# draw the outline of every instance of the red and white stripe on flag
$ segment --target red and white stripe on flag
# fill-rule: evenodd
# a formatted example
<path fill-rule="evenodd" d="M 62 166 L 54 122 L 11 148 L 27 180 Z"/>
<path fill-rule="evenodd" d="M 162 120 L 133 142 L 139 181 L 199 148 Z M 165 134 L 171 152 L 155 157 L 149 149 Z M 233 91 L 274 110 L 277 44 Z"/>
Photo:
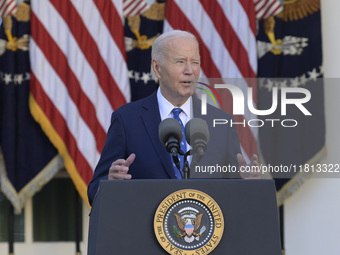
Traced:
<path fill-rule="evenodd" d="M 282 11 L 283 11 L 283 4 L 278 0 L 254 0 L 256 17 L 258 19 L 265 19 L 278 14 Z"/>
<path fill-rule="evenodd" d="M 128 16 L 134 16 L 139 14 L 145 11 L 149 8 L 149 5 L 143 0 L 123 0 L 123 14 L 125 17 Z"/>
<path fill-rule="evenodd" d="M 178 0 L 167 0 L 166 13 L 166 19 L 164 23 L 164 32 L 174 29 L 178 29 L 188 31 L 194 34 L 198 40 L 200 45 L 201 63 L 201 77 L 214 78 L 220 78 L 223 84 L 223 78 L 233 78 L 241 80 L 240 84 L 244 95 L 248 95 L 247 91 L 249 86 L 253 88 L 253 105 L 256 106 L 257 96 L 257 87 L 255 83 L 247 83 L 246 78 L 256 78 L 257 67 L 256 36 L 255 38 L 256 23 L 254 5 L 253 1 L 227 0 L 200 0 L 196 1 Z M 250 126 L 237 125 L 242 151 L 247 161 L 253 154 L 257 152 L 257 147 L 258 131 Z M 235 115 L 234 117 L 236 122 L 240 123 L 256 117 L 245 106 L 245 115 Z M 222 109 L 232 114 L 232 108 L 231 101 L 220 94 L 223 102 L 229 102 L 228 104 L 223 103 Z"/>
<path fill-rule="evenodd" d="M 30 102 L 30 108 L 33 116 L 37 120 L 64 160 L 65 166 L 82 198 L 87 201 L 87 186 L 91 179 L 105 141 L 107 130 L 110 124 L 111 112 L 130 100 L 130 91 L 124 41 L 124 33 L 122 15 L 122 0 L 66 0 L 62 1 L 56 0 L 43 1 L 37 0 L 32 0 L 30 56 L 31 65 Z"/>
<path fill-rule="evenodd" d="M 11 15 L 17 9 L 17 5 L 15 0 L 0 0 L 0 17 L 3 17 Z"/>

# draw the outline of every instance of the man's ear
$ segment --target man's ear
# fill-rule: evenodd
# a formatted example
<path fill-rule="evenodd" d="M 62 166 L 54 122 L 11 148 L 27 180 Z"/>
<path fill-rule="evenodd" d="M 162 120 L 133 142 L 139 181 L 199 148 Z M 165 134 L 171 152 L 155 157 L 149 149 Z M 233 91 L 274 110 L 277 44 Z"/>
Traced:
<path fill-rule="evenodd" d="M 160 79 L 160 68 L 158 60 L 154 59 L 152 59 L 152 67 L 155 74 L 158 79 Z"/>

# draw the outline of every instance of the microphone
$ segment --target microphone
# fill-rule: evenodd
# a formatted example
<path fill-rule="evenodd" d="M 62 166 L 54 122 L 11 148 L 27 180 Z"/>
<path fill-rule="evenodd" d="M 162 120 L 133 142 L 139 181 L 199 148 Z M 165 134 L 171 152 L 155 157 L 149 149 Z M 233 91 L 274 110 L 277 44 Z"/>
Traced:
<path fill-rule="evenodd" d="M 180 123 L 175 119 L 171 118 L 166 118 L 160 123 L 159 128 L 159 138 L 161 142 L 165 145 L 166 149 L 169 153 L 171 153 L 172 157 L 177 157 L 177 153 L 181 152 L 180 151 L 180 141 L 181 141 L 183 137 L 182 130 Z"/>
<path fill-rule="evenodd" d="M 188 143 L 192 148 L 194 156 L 193 157 L 192 163 L 195 164 L 199 162 L 202 158 L 207 147 L 207 143 L 209 140 L 210 136 L 208 127 L 207 123 L 203 119 L 197 118 L 193 118 L 186 124 L 185 129 L 185 133 L 186 139 Z"/>

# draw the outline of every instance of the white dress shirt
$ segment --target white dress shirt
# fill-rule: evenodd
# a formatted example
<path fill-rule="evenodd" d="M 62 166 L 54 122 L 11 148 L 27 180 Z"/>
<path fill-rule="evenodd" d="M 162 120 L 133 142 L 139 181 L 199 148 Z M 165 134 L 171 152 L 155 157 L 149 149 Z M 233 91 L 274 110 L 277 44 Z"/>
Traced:
<path fill-rule="evenodd" d="M 172 112 L 173 108 L 179 108 L 179 107 L 172 105 L 162 94 L 160 90 L 160 88 L 159 87 L 157 93 L 157 97 L 159 108 L 160 116 L 162 121 L 167 118 L 173 118 L 173 114 Z M 179 116 L 184 126 L 184 128 L 188 121 L 192 118 L 193 114 L 192 109 L 192 99 L 190 96 L 189 99 L 180 107 L 183 111 L 179 114 Z M 188 152 L 191 148 L 191 147 L 187 142 L 186 145 L 187 150 Z M 191 156 L 188 156 L 188 161 L 190 165 L 191 160 Z"/>

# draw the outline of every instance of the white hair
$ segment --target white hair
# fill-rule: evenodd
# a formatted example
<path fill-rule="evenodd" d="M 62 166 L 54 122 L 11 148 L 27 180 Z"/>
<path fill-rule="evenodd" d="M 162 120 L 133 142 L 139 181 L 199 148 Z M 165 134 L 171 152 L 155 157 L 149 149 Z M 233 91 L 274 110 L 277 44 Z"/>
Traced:
<path fill-rule="evenodd" d="M 188 38 L 193 39 L 196 41 L 197 45 L 199 45 L 197 40 L 195 36 L 191 33 L 186 31 L 178 30 L 173 30 L 168 32 L 167 32 L 160 35 L 154 42 L 152 46 L 151 55 L 151 75 L 155 78 L 157 77 L 156 76 L 154 72 L 152 64 L 152 60 L 155 59 L 161 62 L 164 56 L 165 48 L 165 43 L 169 41 L 169 39 L 178 38 Z"/>

